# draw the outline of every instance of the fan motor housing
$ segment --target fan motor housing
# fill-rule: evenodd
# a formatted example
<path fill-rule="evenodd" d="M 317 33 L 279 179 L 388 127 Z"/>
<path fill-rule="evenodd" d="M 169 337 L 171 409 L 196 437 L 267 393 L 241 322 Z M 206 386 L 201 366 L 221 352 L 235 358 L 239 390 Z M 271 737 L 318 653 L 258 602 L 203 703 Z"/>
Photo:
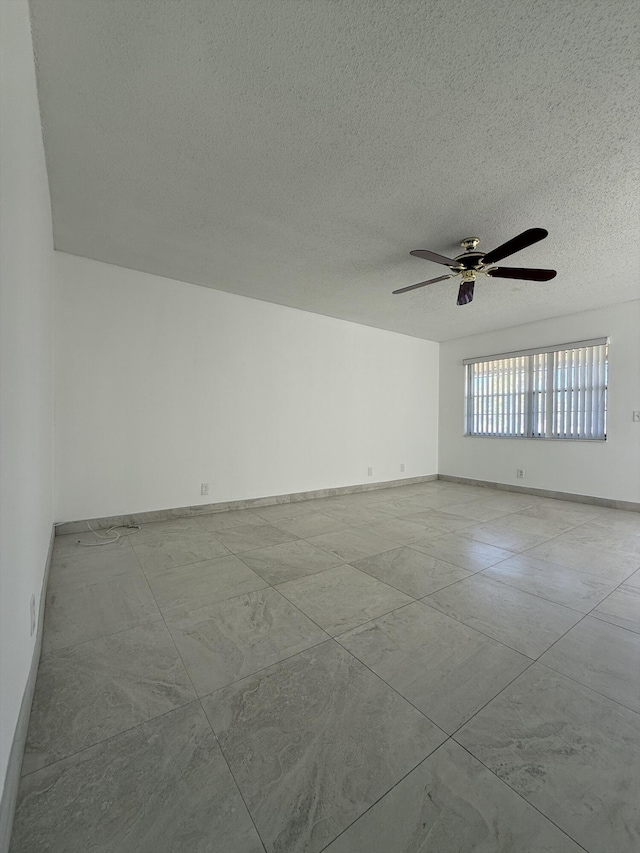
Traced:
<path fill-rule="evenodd" d="M 460 265 L 466 269 L 474 269 L 481 266 L 481 261 L 483 257 L 483 253 L 479 252 L 465 252 L 465 253 L 455 258 L 455 259 Z"/>

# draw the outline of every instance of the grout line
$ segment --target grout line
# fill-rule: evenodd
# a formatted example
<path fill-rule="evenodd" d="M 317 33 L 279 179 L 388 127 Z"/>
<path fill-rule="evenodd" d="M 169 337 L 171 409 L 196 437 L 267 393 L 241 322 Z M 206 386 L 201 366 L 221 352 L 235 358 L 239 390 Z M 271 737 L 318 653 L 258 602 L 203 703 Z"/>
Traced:
<path fill-rule="evenodd" d="M 263 849 L 266 853 L 266 845 L 259 831 L 242 791 L 224 751 L 219 739 L 207 714 L 202 702 L 202 698 L 198 698 L 198 702 L 201 710 L 210 728 L 223 760 L 227 767 L 230 775 L 241 799 L 248 815 L 254 827 L 258 839 L 262 845 Z"/>
<path fill-rule="evenodd" d="M 590 853 L 587 849 L 574 838 L 534 804 L 504 779 L 503 779 L 467 748 L 452 736 L 453 741 L 473 758 L 477 761 L 489 772 L 505 785 L 517 796 L 525 802 L 542 816 L 546 820 L 554 826 L 564 835 L 576 844 L 582 850 L 586 853 Z"/>

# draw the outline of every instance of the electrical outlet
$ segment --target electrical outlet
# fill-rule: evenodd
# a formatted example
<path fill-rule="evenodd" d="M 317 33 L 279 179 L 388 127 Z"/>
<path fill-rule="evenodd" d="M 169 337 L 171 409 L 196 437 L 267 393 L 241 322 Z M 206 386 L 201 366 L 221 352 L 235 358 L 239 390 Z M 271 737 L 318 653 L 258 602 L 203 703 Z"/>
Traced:
<path fill-rule="evenodd" d="M 405 472 L 405 465 L 406 464 L 402 463 L 400 465 L 400 472 Z"/>
<path fill-rule="evenodd" d="M 34 635 L 36 624 L 36 613 L 35 598 L 35 594 L 32 594 L 30 602 L 30 636 Z"/>
<path fill-rule="evenodd" d="M 202 483 L 201 486 L 201 496 L 208 496 L 209 494 L 209 484 L 207 483 Z"/>
<path fill-rule="evenodd" d="M 525 477 L 525 470 L 523 469 L 517 469 L 516 474 L 517 478 L 524 479 Z"/>
<path fill-rule="evenodd" d="M 369 476 L 373 476 L 373 469 L 372 467 L 368 467 L 367 471 L 367 475 Z"/>
<path fill-rule="evenodd" d="M 636 410 L 634 410 L 632 414 L 632 418 L 633 422 L 640 422 L 640 411 Z"/>

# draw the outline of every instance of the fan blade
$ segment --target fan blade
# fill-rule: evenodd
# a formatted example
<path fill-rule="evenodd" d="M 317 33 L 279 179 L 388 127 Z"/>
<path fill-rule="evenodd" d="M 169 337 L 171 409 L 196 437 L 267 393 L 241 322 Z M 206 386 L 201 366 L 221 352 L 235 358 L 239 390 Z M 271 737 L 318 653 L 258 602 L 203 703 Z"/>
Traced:
<path fill-rule="evenodd" d="M 402 293 L 426 286 L 434 283 L 446 280 L 453 277 L 458 274 L 448 274 L 450 275 L 445 275 L 426 281 L 425 281 L 398 289 L 392 292 L 394 294 L 398 294 Z"/>
<path fill-rule="evenodd" d="M 545 238 L 548 234 L 547 230 L 540 228 L 529 229 L 486 254 L 483 257 L 482 263 L 486 265 L 494 263 L 535 243 Z"/>
<path fill-rule="evenodd" d="M 548 281 L 554 278 L 558 273 L 554 270 L 527 268 L 515 268 L 503 267 L 490 270 L 486 273 L 491 277 L 504 278 L 519 279 L 531 281 Z"/>
<path fill-rule="evenodd" d="M 470 303 L 473 299 L 475 281 L 463 281 L 460 286 L 457 301 L 458 306 L 464 305 Z"/>
<path fill-rule="evenodd" d="M 455 268 L 461 268 L 461 264 L 459 262 L 428 250 L 419 249 L 411 251 L 410 255 L 442 264 Z"/>

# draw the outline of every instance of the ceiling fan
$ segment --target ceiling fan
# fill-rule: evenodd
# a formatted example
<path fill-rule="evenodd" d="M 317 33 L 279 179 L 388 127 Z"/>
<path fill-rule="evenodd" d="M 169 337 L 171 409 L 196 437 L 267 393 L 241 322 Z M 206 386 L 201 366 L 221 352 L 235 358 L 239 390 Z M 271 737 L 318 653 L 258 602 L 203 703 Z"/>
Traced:
<path fill-rule="evenodd" d="M 419 249 L 411 251 L 411 255 L 445 265 L 452 270 L 449 274 L 395 290 L 393 294 L 399 294 L 462 275 L 456 305 L 465 305 L 473 300 L 475 282 L 477 275 L 483 274 L 496 278 L 507 278 L 534 281 L 549 281 L 557 275 L 556 270 L 544 269 L 501 267 L 491 266 L 496 262 L 545 238 L 549 233 L 543 228 L 531 228 L 489 252 L 475 251 L 480 241 L 477 237 L 465 238 L 460 244 L 466 251 L 453 259 L 431 251 Z"/>

